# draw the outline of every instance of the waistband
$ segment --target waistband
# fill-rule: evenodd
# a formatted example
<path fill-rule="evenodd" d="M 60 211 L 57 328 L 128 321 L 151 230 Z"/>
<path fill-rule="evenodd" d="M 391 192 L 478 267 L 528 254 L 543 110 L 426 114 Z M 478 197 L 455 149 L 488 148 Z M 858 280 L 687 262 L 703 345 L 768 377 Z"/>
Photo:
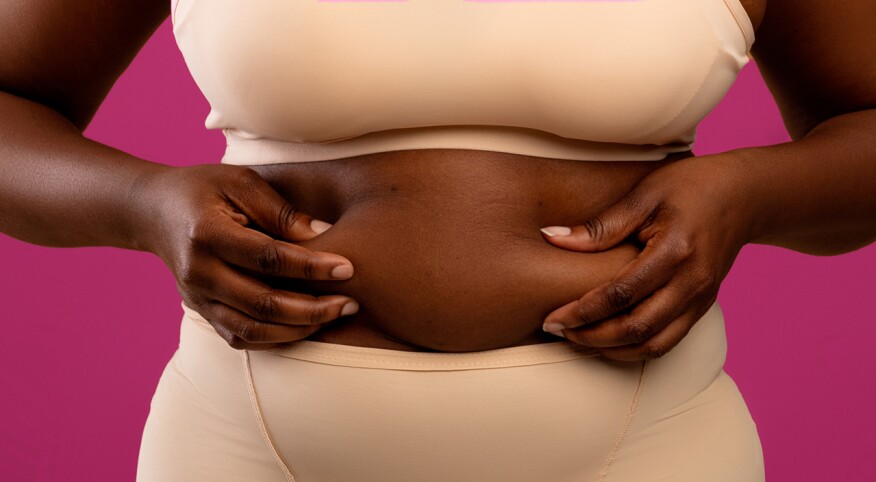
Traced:
<path fill-rule="evenodd" d="M 472 352 L 451 353 L 417 352 L 337 344 L 308 340 L 300 340 L 279 348 L 270 349 L 264 351 L 282 357 L 318 363 L 348 367 L 373 368 L 418 371 L 472 370 L 553 363 L 599 356 L 581 351 L 581 346 L 566 340 Z M 183 320 L 183 337 L 190 333 L 189 328 L 197 327 L 197 336 L 214 338 L 225 345 L 227 350 L 236 351 L 221 338 L 209 322 L 201 315 L 181 302 L 184 313 Z"/>
<path fill-rule="evenodd" d="M 439 371 L 472 370 L 556 363 L 586 358 L 593 358 L 602 362 L 624 366 L 630 363 L 610 360 L 599 355 L 583 352 L 581 346 L 568 340 L 472 352 L 453 353 L 415 352 L 337 344 L 307 340 L 302 340 L 277 348 L 263 351 L 283 358 L 337 366 L 415 371 Z M 716 301 L 674 349 L 656 361 L 660 366 L 675 367 L 670 370 L 687 378 L 711 380 L 723 366 L 727 349 L 723 313 Z M 231 353 L 239 351 L 227 344 L 204 317 L 181 302 L 184 313 L 181 330 L 181 343 L 209 344 L 211 350 L 219 350 Z"/>
<path fill-rule="evenodd" d="M 415 352 L 335 344 L 306 340 L 302 340 L 288 347 L 269 351 L 280 356 L 320 363 L 351 367 L 374 368 L 419 371 L 469 370 L 533 365 L 560 362 L 582 358 L 594 357 L 598 355 L 584 353 L 576 349 L 576 345 L 567 341 L 552 342 L 472 352 L 453 353 Z"/>

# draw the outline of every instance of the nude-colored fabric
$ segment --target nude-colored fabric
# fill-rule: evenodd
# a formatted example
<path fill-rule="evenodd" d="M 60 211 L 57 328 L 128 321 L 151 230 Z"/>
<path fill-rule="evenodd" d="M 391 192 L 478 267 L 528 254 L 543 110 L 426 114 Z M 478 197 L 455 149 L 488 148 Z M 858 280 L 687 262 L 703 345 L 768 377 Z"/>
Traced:
<path fill-rule="evenodd" d="M 294 0 L 180 0 L 173 5 L 173 33 L 195 81 L 211 105 L 204 126 L 224 131 L 228 145 L 222 163 L 263 164 L 328 160 L 384 151 L 435 148 L 476 149 L 573 160 L 660 160 L 670 153 L 691 150 L 699 123 L 725 95 L 749 57 L 754 38 L 752 24 L 738 0 L 528 1 L 412 0 L 399 2 Z"/>
<path fill-rule="evenodd" d="M 386 151 L 431 148 L 476 149 L 573 160 L 657 160 L 692 147 L 697 123 L 720 101 L 748 60 L 755 33 L 738 0 L 677 0 L 546 2 L 411 0 L 404 2 L 333 2 L 313 0 L 178 0 L 173 6 L 174 35 L 197 84 L 211 104 L 205 127 L 222 130 L 228 142 L 223 163 L 256 164 L 320 161 Z M 667 356 L 649 362 L 623 363 L 583 354 L 567 341 L 469 353 L 419 353 L 302 341 L 282 350 L 245 352 L 231 349 L 199 314 L 183 305 L 180 345 L 160 378 L 143 435 L 136 480 L 142 482 L 237 481 L 357 482 L 674 481 L 746 482 L 764 480 L 763 459 L 756 427 L 734 382 L 723 370 L 726 348 L 723 317 L 717 303 Z"/>
<path fill-rule="evenodd" d="M 228 346 L 201 315 L 184 305 L 180 345 L 160 379 L 143 435 L 137 478 L 141 482 L 237 481 L 358 482 L 456 481 L 489 482 L 541 481 L 562 482 L 603 481 L 746 482 L 764 480 L 763 458 L 756 427 L 733 380 L 722 370 L 726 349 L 723 315 L 716 303 L 672 352 L 653 361 L 625 363 L 581 353 L 568 341 L 466 353 L 409 352 L 304 341 L 274 351 L 238 351 Z"/>

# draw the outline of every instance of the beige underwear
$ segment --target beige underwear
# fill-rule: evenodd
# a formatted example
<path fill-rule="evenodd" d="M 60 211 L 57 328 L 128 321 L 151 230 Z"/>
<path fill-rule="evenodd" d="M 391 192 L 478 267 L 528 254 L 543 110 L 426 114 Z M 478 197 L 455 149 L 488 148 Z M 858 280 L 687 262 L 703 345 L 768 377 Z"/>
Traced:
<path fill-rule="evenodd" d="M 233 481 L 362 482 L 460 481 L 481 482 L 572 482 L 595 481 L 752 482 L 765 480 L 762 450 L 755 424 L 735 383 L 722 369 L 727 348 L 721 307 L 715 304 L 672 351 L 659 359 L 642 362 L 619 362 L 583 353 L 567 341 L 463 353 L 411 352 L 303 341 L 273 351 L 239 351 L 230 347 L 199 314 L 184 305 L 180 345 L 161 377 L 143 434 L 137 477 L 139 482 Z"/>

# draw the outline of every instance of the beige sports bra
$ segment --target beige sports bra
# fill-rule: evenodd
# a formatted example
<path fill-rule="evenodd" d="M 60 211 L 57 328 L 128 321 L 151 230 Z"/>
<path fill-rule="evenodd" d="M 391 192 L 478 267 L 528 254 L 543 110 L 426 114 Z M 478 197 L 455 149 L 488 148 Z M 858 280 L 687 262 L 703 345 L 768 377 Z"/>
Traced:
<path fill-rule="evenodd" d="M 204 126 L 222 130 L 228 142 L 222 163 L 246 165 L 322 161 L 385 151 L 437 148 L 486 150 L 571 160 L 658 160 L 693 147 L 697 124 L 719 103 L 749 59 L 755 31 L 739 0 L 370 0 L 171 0 L 174 37 L 192 75 L 211 107 Z"/>

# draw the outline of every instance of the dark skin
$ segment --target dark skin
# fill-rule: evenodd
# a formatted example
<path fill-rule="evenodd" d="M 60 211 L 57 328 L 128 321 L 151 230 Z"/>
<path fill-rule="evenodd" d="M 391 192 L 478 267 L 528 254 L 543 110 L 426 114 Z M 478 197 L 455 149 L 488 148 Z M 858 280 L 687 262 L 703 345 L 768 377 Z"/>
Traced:
<path fill-rule="evenodd" d="M 779 106 L 794 142 L 699 157 L 683 154 L 658 162 L 579 162 L 460 150 L 419 150 L 332 162 L 248 167 L 212 164 L 178 169 L 142 160 L 81 136 L 111 86 L 168 13 L 168 1 L 103 2 L 13 1 L 0 17 L 0 230 L 21 240 L 48 246 L 113 246 L 156 253 L 173 272 L 183 299 L 203 314 L 234 348 L 263 349 L 301 339 L 408 350 L 467 351 L 557 340 L 539 329 L 542 321 L 564 324 L 567 339 L 617 360 L 638 360 L 662 356 L 679 342 L 712 301 L 735 256 L 745 243 L 763 243 L 820 255 L 840 254 L 866 245 L 876 239 L 876 202 L 871 181 L 876 175 L 876 58 L 876 6 L 865 0 L 836 4 L 804 0 L 742 1 L 758 33 L 752 53 Z M 329 277 L 332 267 L 354 260 L 357 273 L 341 282 Z M 537 229 L 553 225 L 572 226 L 572 236 L 549 238 Z M 362 303 L 359 313 L 339 318 L 342 305 L 351 298 Z M 314 217 L 335 224 L 320 236 L 308 226 Z M 417 231 L 424 218 L 430 219 L 429 230 Z"/>

